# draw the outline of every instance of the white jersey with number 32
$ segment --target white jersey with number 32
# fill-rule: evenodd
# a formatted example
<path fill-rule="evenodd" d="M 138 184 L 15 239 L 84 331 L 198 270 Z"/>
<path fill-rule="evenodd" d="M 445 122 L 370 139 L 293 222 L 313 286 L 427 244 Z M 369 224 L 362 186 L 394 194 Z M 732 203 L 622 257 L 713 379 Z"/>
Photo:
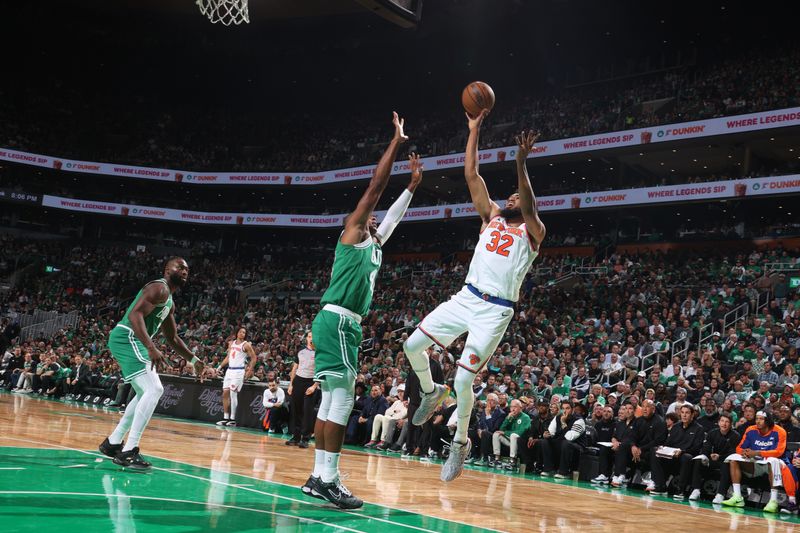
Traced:
<path fill-rule="evenodd" d="M 495 216 L 481 233 L 471 261 L 466 281 L 482 292 L 514 302 L 518 301 L 520 288 L 527 272 L 538 254 L 538 250 L 527 230 L 525 224 L 515 227 L 509 227 L 503 217 Z"/>

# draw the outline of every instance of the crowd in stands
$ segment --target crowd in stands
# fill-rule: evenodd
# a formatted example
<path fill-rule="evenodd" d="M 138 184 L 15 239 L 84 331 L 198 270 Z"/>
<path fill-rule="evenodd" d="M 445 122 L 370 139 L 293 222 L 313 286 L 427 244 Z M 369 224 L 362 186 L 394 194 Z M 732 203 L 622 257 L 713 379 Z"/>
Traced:
<path fill-rule="evenodd" d="M 603 267 L 569 285 L 544 283 L 531 274 L 523 285 L 519 304 L 503 342 L 473 385 L 478 402 L 470 431 L 474 444 L 471 462 L 499 468 L 515 468 L 524 463 L 528 472 L 571 478 L 584 455 L 598 455 L 597 481 L 621 486 L 634 480 L 631 469 L 645 463 L 650 477 L 636 478 L 656 494 L 668 491 L 698 499 L 697 483 L 720 465 L 722 453 L 735 453 L 738 438 L 766 412 L 786 432 L 789 443 L 800 441 L 800 386 L 798 382 L 800 335 L 800 294 L 784 273 L 765 272 L 764 264 L 778 262 L 800 266 L 800 251 L 779 248 L 763 251 L 745 249 L 729 254 L 689 252 L 614 254 L 590 264 Z M 21 394 L 35 392 L 50 396 L 95 394 L 115 399 L 120 381 L 119 369 L 105 346 L 107 335 L 140 285 L 159 274 L 159 259 L 147 251 L 7 240 L 5 249 L 59 260 L 63 270 L 55 274 L 28 273 L 22 288 L 6 291 L 0 299 L 0 340 L 3 356 L 2 385 Z M 190 259 L 190 283 L 176 295 L 178 331 L 191 350 L 213 368 L 223 360 L 227 340 L 244 324 L 258 358 L 253 379 L 286 381 L 318 306 L 295 297 L 301 292 L 320 293 L 328 282 L 328 264 L 321 261 L 285 264 L 260 257 L 236 259 L 199 254 Z M 427 458 L 444 456 L 455 424 L 453 400 L 447 401 L 427 425 L 419 429 L 406 422 L 408 402 L 419 401 L 418 386 L 401 349 L 405 337 L 426 314 L 461 287 L 466 273 L 463 262 L 400 261 L 384 265 L 370 313 L 365 317 L 355 407 L 347 432 L 347 442 Z M 81 311 L 78 326 L 41 339 L 19 339 L 19 318 L 33 310 Z M 435 380 L 452 381 L 464 341 L 462 337 L 444 351 L 430 349 Z M 238 290 L 252 282 L 279 280 L 293 278 L 276 292 L 243 304 Z M 546 279 L 553 279 L 577 259 L 546 255 L 535 266 L 552 268 Z M 183 360 L 172 354 L 165 374 L 192 375 Z M 745 304 L 750 311 L 745 319 L 725 321 L 728 312 Z M 679 458 L 658 449 L 659 444 L 682 450 Z M 712 462 L 688 461 L 703 451 Z M 722 479 L 741 491 L 737 476 Z M 700 329 L 710 323 L 709 338 L 700 337 Z M 669 475 L 675 473 L 673 486 L 665 485 Z"/>
<path fill-rule="evenodd" d="M 239 171 L 249 170 L 314 171 L 373 163 L 379 155 L 386 137 L 386 118 L 365 112 L 338 117 L 314 118 L 314 128 L 306 127 L 311 117 L 282 110 L 267 122 L 258 114 L 231 115 L 229 111 L 197 114 L 192 107 L 164 110 L 162 102 L 139 95 L 137 104 L 107 112 L 111 102 L 92 102 L 66 86 L 53 87 L 29 87 L 23 117 L 11 103 L 13 98 L 0 99 L 0 121 L 4 126 L 0 143 L 5 147 L 73 158 L 196 170 Z M 523 128 L 536 128 L 546 140 L 796 106 L 800 103 L 800 51 L 796 47 L 771 52 L 769 57 L 757 51 L 711 66 L 692 67 L 616 82 L 532 95 L 512 105 L 505 104 L 489 121 L 481 139 L 484 148 L 513 145 L 514 134 Z M 409 130 L 413 138 L 408 148 L 425 156 L 463 151 L 466 129 L 462 115 L 448 116 L 430 115 Z"/>

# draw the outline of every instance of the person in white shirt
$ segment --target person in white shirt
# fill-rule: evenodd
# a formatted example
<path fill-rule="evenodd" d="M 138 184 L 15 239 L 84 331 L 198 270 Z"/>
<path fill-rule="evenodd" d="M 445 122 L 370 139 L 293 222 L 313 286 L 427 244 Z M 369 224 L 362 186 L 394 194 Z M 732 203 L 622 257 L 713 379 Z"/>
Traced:
<path fill-rule="evenodd" d="M 613 384 L 624 379 L 624 367 L 620 361 L 617 353 L 613 352 L 609 356 L 610 361 L 604 373 L 606 382 Z"/>
<path fill-rule="evenodd" d="M 370 441 L 363 447 L 368 448 L 376 448 L 382 450 L 387 449 L 392 443 L 392 439 L 396 428 L 402 428 L 406 420 L 408 411 L 407 408 L 408 403 L 404 398 L 405 385 L 401 384 L 398 388 L 398 399 L 382 414 L 375 415 L 373 422 L 372 433 Z"/>
<path fill-rule="evenodd" d="M 676 400 L 670 404 L 667 410 L 667 414 L 671 413 L 678 412 L 683 405 L 694 406 L 690 402 L 686 401 L 687 393 L 686 388 L 678 387 L 676 391 Z"/>
<path fill-rule="evenodd" d="M 684 374 L 684 370 L 681 364 L 680 357 L 676 356 L 672 358 L 672 365 L 668 366 L 664 369 L 663 374 L 667 379 L 674 376 L 679 377 L 681 376 L 686 377 Z"/>
<path fill-rule="evenodd" d="M 284 425 L 287 421 L 288 417 L 288 411 L 285 404 L 286 394 L 278 385 L 277 381 L 273 378 L 268 383 L 268 388 L 264 391 L 263 398 L 263 405 L 266 409 L 264 421 L 264 430 L 268 429 L 270 433 L 281 433 Z"/>
<path fill-rule="evenodd" d="M 665 333 L 665 329 L 663 325 L 661 325 L 660 321 L 657 317 L 653 319 L 653 324 L 649 326 L 648 331 L 652 339 L 657 333 Z"/>

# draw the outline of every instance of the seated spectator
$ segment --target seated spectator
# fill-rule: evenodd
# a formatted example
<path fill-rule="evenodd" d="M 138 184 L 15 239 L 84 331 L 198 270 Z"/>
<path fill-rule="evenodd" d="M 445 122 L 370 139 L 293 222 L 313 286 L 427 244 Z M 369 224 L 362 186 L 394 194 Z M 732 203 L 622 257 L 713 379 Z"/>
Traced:
<path fill-rule="evenodd" d="M 694 501 L 700 498 L 703 481 L 711 476 L 712 471 L 719 471 L 720 480 L 713 503 L 718 504 L 722 503 L 730 486 L 730 469 L 725 461 L 727 457 L 736 452 L 736 448 L 740 439 L 739 433 L 732 428 L 732 419 L 728 413 L 721 413 L 718 418 L 718 427 L 711 429 L 707 434 L 702 446 L 701 454 L 692 461 L 692 491 L 688 499 Z"/>
<path fill-rule="evenodd" d="M 268 381 L 267 387 L 264 392 L 262 402 L 266 410 L 263 425 L 264 429 L 272 433 L 282 433 L 284 426 L 289 421 L 289 412 L 285 403 L 286 397 L 284 390 L 278 386 L 277 382 L 274 378 Z"/>
<path fill-rule="evenodd" d="M 776 386 L 778 384 L 779 378 L 778 374 L 772 369 L 772 364 L 769 360 L 764 363 L 764 371 L 758 375 L 757 380 L 761 383 L 767 382 L 770 387 Z"/>
<path fill-rule="evenodd" d="M 531 426 L 528 432 L 526 444 L 520 451 L 521 460 L 526 465 L 526 469 L 537 474 L 541 473 L 543 468 L 543 456 L 542 452 L 543 440 L 548 431 L 553 415 L 550 411 L 558 412 L 558 407 L 556 404 L 554 409 L 551 409 L 551 404 L 541 402 L 537 404 L 537 415 L 531 418 Z"/>
<path fill-rule="evenodd" d="M 76 355 L 74 361 L 74 366 L 71 371 L 69 377 L 66 378 L 65 383 L 68 392 L 73 395 L 82 396 L 85 390 L 90 384 L 89 377 L 90 379 L 91 370 L 89 364 L 86 364 L 80 355 Z"/>
<path fill-rule="evenodd" d="M 506 417 L 506 413 L 498 405 L 498 394 L 490 393 L 487 397 L 485 405 L 478 411 L 478 422 L 476 427 L 470 436 L 473 443 L 471 454 L 472 461 L 481 460 L 487 465 L 490 463 L 493 450 L 493 436 L 495 432 L 499 430 L 501 425 Z"/>
<path fill-rule="evenodd" d="M 717 408 L 716 401 L 709 396 L 705 401 L 704 405 L 700 412 L 697 422 L 701 425 L 706 433 L 717 427 L 720 415 L 720 414 Z"/>
<path fill-rule="evenodd" d="M 783 460 L 786 455 L 786 432 L 774 422 L 772 415 L 759 410 L 756 414 L 756 424 L 747 428 L 742 437 L 735 454 L 730 455 L 726 460 L 729 464 L 733 493 L 732 497 L 722 502 L 724 506 L 743 507 L 745 503 L 741 490 L 742 477 L 754 478 L 767 475 L 771 489 L 770 498 L 763 511 L 773 513 L 778 511 L 778 489 L 782 484 L 783 476 L 792 476 L 788 466 Z M 789 496 L 790 502 L 796 503 L 795 497 L 792 492 Z"/>
<path fill-rule="evenodd" d="M 30 352 L 26 351 L 24 355 L 23 367 L 15 369 L 11 383 L 15 383 L 14 392 L 27 393 L 32 392 L 33 377 L 36 370 L 36 364 L 33 360 Z"/>
<path fill-rule="evenodd" d="M 655 449 L 664 444 L 667 437 L 667 427 L 666 420 L 656 413 L 657 407 L 654 401 L 647 399 L 642 402 L 643 416 L 635 420 L 636 430 L 633 444 L 631 448 L 631 460 L 635 469 L 645 472 L 650 470 L 651 458 Z M 669 417 L 676 417 L 673 412 Z"/>
<path fill-rule="evenodd" d="M 537 386 L 533 389 L 533 393 L 536 397 L 538 402 L 548 403 L 552 395 L 552 391 L 551 387 L 547 383 L 546 377 L 539 377 Z"/>
<path fill-rule="evenodd" d="M 509 469 L 515 468 L 517 462 L 518 440 L 531 428 L 531 420 L 527 413 L 523 413 L 521 400 L 511 400 L 510 411 L 501 424 L 499 429 L 494 432 L 492 436 L 492 441 L 495 465 L 500 464 L 501 450 L 502 446 L 508 446 L 510 450 L 510 454 L 511 464 L 509 464 Z"/>
<path fill-rule="evenodd" d="M 589 375 L 587 375 L 585 367 L 580 366 L 577 371 L 576 375 L 572 381 L 571 386 L 572 390 L 576 390 L 579 398 L 583 398 L 587 394 L 590 385 L 591 379 Z M 600 375 L 602 376 L 602 371 Z M 555 394 L 555 391 L 552 392 Z"/>
<path fill-rule="evenodd" d="M 741 407 L 741 417 L 737 421 L 734 426 L 738 433 L 743 434 L 747 428 L 755 424 L 755 420 L 756 410 L 752 403 L 748 402 Z"/>
<path fill-rule="evenodd" d="M 573 459 L 582 452 L 585 445 L 585 436 L 586 428 L 584 418 L 573 411 L 573 407 L 568 400 L 561 400 L 560 405 L 560 412 L 551 422 L 543 442 L 543 476 L 552 476 L 557 464 L 559 469 L 555 476 L 560 479 L 570 479 L 573 466 Z"/>
<path fill-rule="evenodd" d="M 776 425 L 782 427 L 786 433 L 787 437 L 787 442 L 800 442 L 800 427 L 795 422 L 790 406 L 782 403 L 777 409 L 777 416 Z"/>
<path fill-rule="evenodd" d="M 629 346 L 625 351 L 620 362 L 623 364 L 625 373 L 625 381 L 630 384 L 636 377 L 639 371 L 640 364 L 640 360 L 636 353 L 635 348 Z"/>
<path fill-rule="evenodd" d="M 603 484 L 611 482 L 612 487 L 620 487 L 629 481 L 626 476 L 632 448 L 635 441 L 636 431 L 634 409 L 630 403 L 625 403 L 620 408 L 619 414 L 610 441 L 601 440 L 598 432 L 598 442 L 600 446 L 599 461 L 599 475 L 592 479 L 592 483 Z M 612 462 L 613 464 L 613 478 L 612 475 Z"/>
<path fill-rule="evenodd" d="M 684 405 L 688 405 L 689 407 L 693 407 L 691 403 L 686 400 L 687 396 L 687 389 L 680 387 L 676 387 L 676 397 L 675 401 L 671 403 L 667 409 L 667 414 L 679 412 L 679 409 Z"/>
<path fill-rule="evenodd" d="M 408 402 L 404 400 L 404 396 L 405 386 L 401 384 L 397 390 L 398 398 L 383 414 L 379 413 L 374 416 L 371 439 L 364 447 L 369 448 L 374 447 L 381 450 L 387 449 L 391 444 L 395 433 L 395 429 L 402 427 L 406 420 L 407 416 L 407 408 Z"/>
<path fill-rule="evenodd" d="M 705 436 L 705 431 L 694 419 L 695 411 L 692 406 L 685 404 L 680 407 L 680 422 L 673 425 L 663 446 L 652 450 L 651 461 L 652 482 L 647 487 L 652 495 L 666 495 L 667 491 L 666 483 L 668 474 L 678 474 L 678 492 L 673 496 L 677 499 L 683 499 L 685 490 L 689 485 L 693 458 L 700 453 Z M 675 450 L 667 457 L 663 448 L 670 448 Z"/>
<path fill-rule="evenodd" d="M 379 414 L 383 415 L 388 407 L 388 402 L 382 393 L 382 388 L 378 385 L 373 385 L 370 391 L 370 395 L 363 399 L 363 406 L 359 412 L 354 412 L 350 417 L 346 430 L 346 442 L 349 444 L 361 445 L 367 440 L 367 429 L 371 429 L 374 417 Z"/>

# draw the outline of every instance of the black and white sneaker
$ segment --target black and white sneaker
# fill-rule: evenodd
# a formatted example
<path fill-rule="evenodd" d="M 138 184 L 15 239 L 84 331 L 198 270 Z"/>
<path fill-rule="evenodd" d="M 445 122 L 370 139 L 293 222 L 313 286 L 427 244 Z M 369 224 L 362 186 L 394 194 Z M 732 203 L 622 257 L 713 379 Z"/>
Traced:
<path fill-rule="evenodd" d="M 301 488 L 302 493 L 319 499 L 324 499 L 320 492 L 321 479 L 318 477 L 312 474 Z"/>
<path fill-rule="evenodd" d="M 151 463 L 147 462 L 140 454 L 139 447 L 136 447 L 126 452 L 121 451 L 114 457 L 113 462 L 118 465 L 134 471 L 148 471 L 151 467 Z"/>
<path fill-rule="evenodd" d="M 342 509 L 357 509 L 363 506 L 363 501 L 353 495 L 338 478 L 337 480 L 329 483 L 320 482 L 317 488 L 312 491 L 312 495 L 315 492 L 322 498 Z"/>
<path fill-rule="evenodd" d="M 123 443 L 118 444 L 114 445 L 109 442 L 107 437 L 99 446 L 99 451 L 105 455 L 109 457 L 113 458 L 122 451 Z"/>

